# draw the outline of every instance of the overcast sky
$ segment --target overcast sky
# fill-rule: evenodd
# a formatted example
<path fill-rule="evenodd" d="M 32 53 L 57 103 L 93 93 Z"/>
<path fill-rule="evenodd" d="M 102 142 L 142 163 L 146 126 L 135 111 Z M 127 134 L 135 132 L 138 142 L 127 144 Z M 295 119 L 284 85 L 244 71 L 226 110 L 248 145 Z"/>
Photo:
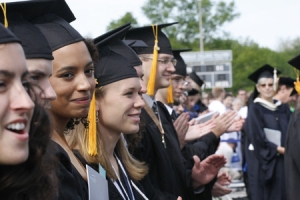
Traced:
<path fill-rule="evenodd" d="M 292 39 L 296 37 L 300 37 L 300 0 L 236 0 L 236 9 L 241 15 L 240 17 L 232 22 L 225 25 L 223 29 L 230 32 L 234 38 L 249 38 L 260 44 L 260 45 L 274 49 L 278 48 L 279 40 Z M 138 20 L 140 24 L 148 24 L 150 23 L 141 11 L 141 7 L 147 0 L 67 0 L 77 19 L 77 20 L 71 24 L 81 32 L 84 35 L 95 37 L 104 33 L 108 24 L 113 20 L 119 19 L 122 16 L 127 12 L 132 12 L 133 14 Z"/>

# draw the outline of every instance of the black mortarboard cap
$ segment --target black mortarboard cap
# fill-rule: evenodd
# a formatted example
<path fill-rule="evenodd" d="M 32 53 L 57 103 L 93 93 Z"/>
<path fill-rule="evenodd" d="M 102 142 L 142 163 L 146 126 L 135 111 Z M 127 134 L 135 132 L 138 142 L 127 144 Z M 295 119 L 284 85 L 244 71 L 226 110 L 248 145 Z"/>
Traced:
<path fill-rule="evenodd" d="M 295 57 L 289 61 L 288 62 L 288 63 L 299 70 L 300 70 L 300 55 L 299 55 Z"/>
<path fill-rule="evenodd" d="M 70 23 L 76 19 L 74 15 L 65 1 L 66 0 L 32 0 L 28 1 L 10 2 L 6 3 L 6 13 L 8 14 L 14 12 L 22 13 L 24 19 L 30 22 L 40 17 L 41 16 L 48 14 L 54 14 L 62 18 L 68 22 Z"/>
<path fill-rule="evenodd" d="M 292 96 L 296 94 L 297 94 L 297 92 L 295 88 L 295 84 L 293 84 L 297 81 L 296 80 L 289 77 L 285 77 L 283 76 L 279 78 L 278 85 L 285 85 L 290 88 L 294 88 L 293 89 L 290 95 L 291 96 Z"/>
<path fill-rule="evenodd" d="M 128 31 L 126 35 L 126 40 L 141 40 L 145 42 L 148 46 L 149 47 L 143 48 L 134 48 L 134 49 L 137 53 L 138 54 L 152 54 L 155 40 L 154 34 L 152 28 L 152 26 L 146 26 L 144 27 L 134 28 Z M 170 26 L 174 24 L 176 24 L 179 22 L 176 22 L 172 23 L 158 24 L 158 45 L 159 49 L 158 53 L 162 53 L 172 55 L 172 51 L 171 44 L 167 36 L 163 33 L 161 29 L 165 27 Z"/>
<path fill-rule="evenodd" d="M 175 70 L 174 74 L 178 74 L 184 76 L 184 78 L 187 74 L 187 70 L 186 68 L 187 66 L 185 62 L 181 56 L 180 53 L 183 52 L 191 51 L 193 49 L 180 49 L 176 50 L 173 50 L 173 55 L 176 60 L 177 60 L 177 64 L 175 66 Z"/>
<path fill-rule="evenodd" d="M 7 13 L 8 27 L 21 41 L 21 44 L 23 48 L 26 58 L 26 59 L 37 58 L 42 58 L 50 60 L 53 60 L 52 51 L 50 47 L 46 38 L 45 37 L 38 28 L 30 23 L 24 19 L 21 13 L 17 13 L 11 12 L 12 13 Z M 2 15 L 0 15 L 0 19 L 2 23 L 4 19 Z M 6 6 L 9 8 L 13 5 L 12 3 Z"/>
<path fill-rule="evenodd" d="M 191 89 L 193 90 L 188 91 L 188 96 L 193 96 L 200 93 L 199 92 L 199 91 L 193 88 Z"/>
<path fill-rule="evenodd" d="M 131 47 L 132 48 L 145 48 L 149 46 L 144 42 L 145 41 L 140 40 L 123 40 L 125 44 Z"/>
<path fill-rule="evenodd" d="M 0 44 L 11 43 L 15 42 L 20 43 L 20 41 L 10 30 L 6 28 L 0 23 Z"/>
<path fill-rule="evenodd" d="M 275 68 L 269 65 L 270 64 L 267 64 L 263 65 L 263 66 L 259 68 L 247 77 L 251 80 L 256 83 L 257 83 L 260 78 L 273 78 L 273 75 Z M 279 70 L 276 70 L 277 75 L 281 73 Z"/>
<path fill-rule="evenodd" d="M 40 16 L 35 19 L 32 19 L 31 22 L 35 24 L 45 36 L 53 52 L 54 51 L 65 46 L 84 40 L 84 39 L 69 23 L 75 20 L 75 18 L 72 12 L 64 0 L 56 0 L 54 1 L 50 1 L 54 4 L 48 4 L 47 5 L 40 3 L 44 6 L 42 11 L 38 12 Z M 58 5 L 63 5 L 63 12 L 60 11 L 56 11 L 62 9 Z"/>
<path fill-rule="evenodd" d="M 110 49 L 126 58 L 131 62 L 132 66 L 137 66 L 142 65 L 142 63 L 140 59 L 134 51 L 127 44 L 122 41 L 126 33 L 130 28 L 130 23 L 129 23 L 108 32 L 94 39 L 95 44 L 101 52 L 101 47 L 107 45 Z M 133 42 L 130 42 L 131 45 L 133 45 Z"/>
<path fill-rule="evenodd" d="M 197 72 L 192 71 L 189 75 L 190 79 L 191 79 L 201 88 L 204 83 L 204 81 L 195 73 Z"/>
<path fill-rule="evenodd" d="M 294 82 L 296 82 L 296 80 L 289 77 L 287 77 L 281 76 L 283 77 L 279 77 L 279 79 L 278 84 L 281 85 L 285 85 L 291 88 L 292 87 L 294 87 Z"/>
<path fill-rule="evenodd" d="M 128 26 L 123 26 L 108 32 L 94 39 L 94 41 L 99 51 L 99 61 L 95 67 L 95 76 L 98 82 L 97 87 L 103 86 L 117 81 L 122 80 L 127 78 L 138 77 L 136 70 L 134 68 L 135 64 L 131 60 L 134 55 L 138 58 L 134 51 L 121 40 L 129 29 L 130 25 Z M 139 61 L 139 65 L 142 63 Z"/>

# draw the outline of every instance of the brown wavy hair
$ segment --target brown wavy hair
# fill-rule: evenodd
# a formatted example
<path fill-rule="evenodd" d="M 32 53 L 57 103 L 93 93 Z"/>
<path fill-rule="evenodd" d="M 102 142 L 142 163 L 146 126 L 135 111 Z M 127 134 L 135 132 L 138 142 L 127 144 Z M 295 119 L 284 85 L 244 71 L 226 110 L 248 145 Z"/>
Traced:
<path fill-rule="evenodd" d="M 52 151 L 51 147 L 48 145 L 51 138 L 50 133 L 51 129 L 49 116 L 41 105 L 35 104 L 34 113 L 31 121 L 29 135 L 29 157 L 25 162 L 17 165 L 0 165 L 0 195 L 1 199 L 20 200 L 26 199 L 35 200 L 51 200 L 57 198 L 56 184 L 57 186 L 57 178 L 55 174 L 56 160 L 50 152 Z"/>

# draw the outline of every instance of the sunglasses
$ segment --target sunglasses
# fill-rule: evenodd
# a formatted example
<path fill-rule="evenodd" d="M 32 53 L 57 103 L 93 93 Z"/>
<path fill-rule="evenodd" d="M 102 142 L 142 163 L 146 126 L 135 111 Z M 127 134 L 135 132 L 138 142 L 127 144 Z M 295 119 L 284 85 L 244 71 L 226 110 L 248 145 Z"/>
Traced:
<path fill-rule="evenodd" d="M 269 87 L 273 87 L 273 83 L 268 83 L 270 84 L 260 84 L 260 86 L 264 88 L 264 87 L 268 86 Z"/>

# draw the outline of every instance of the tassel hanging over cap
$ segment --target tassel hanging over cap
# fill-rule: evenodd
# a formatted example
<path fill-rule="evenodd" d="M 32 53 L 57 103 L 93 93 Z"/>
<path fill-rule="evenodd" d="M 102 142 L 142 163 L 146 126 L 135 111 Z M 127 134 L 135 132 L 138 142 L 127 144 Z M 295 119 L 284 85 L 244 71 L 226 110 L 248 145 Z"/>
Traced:
<path fill-rule="evenodd" d="M 0 5 L 2 9 L 4 17 L 4 22 L 3 23 L 6 28 L 8 27 L 8 22 L 6 12 L 6 3 L 3 3 L 3 6 L 2 3 L 0 3 Z"/>
<path fill-rule="evenodd" d="M 173 104 L 174 103 L 173 94 L 172 84 L 172 80 L 170 78 L 170 84 L 167 90 L 167 103 L 169 104 Z"/>
<path fill-rule="evenodd" d="M 152 28 L 155 40 L 153 51 L 153 57 L 151 69 L 150 75 L 147 87 L 147 94 L 151 96 L 153 96 L 155 92 L 155 86 L 156 74 L 157 66 L 158 52 L 160 48 L 158 46 L 158 25 L 152 25 Z"/>
<path fill-rule="evenodd" d="M 88 114 L 89 126 L 87 130 L 86 130 L 88 145 L 88 154 L 91 156 L 97 156 L 97 127 L 96 115 L 97 113 L 96 108 L 95 93 L 94 91 L 93 96 L 90 105 L 89 113 Z"/>
<path fill-rule="evenodd" d="M 295 67 L 294 69 L 294 70 L 296 74 L 296 78 L 297 76 L 296 82 L 294 82 L 294 87 L 298 94 L 300 94 L 300 80 L 299 69 L 298 71 Z"/>

